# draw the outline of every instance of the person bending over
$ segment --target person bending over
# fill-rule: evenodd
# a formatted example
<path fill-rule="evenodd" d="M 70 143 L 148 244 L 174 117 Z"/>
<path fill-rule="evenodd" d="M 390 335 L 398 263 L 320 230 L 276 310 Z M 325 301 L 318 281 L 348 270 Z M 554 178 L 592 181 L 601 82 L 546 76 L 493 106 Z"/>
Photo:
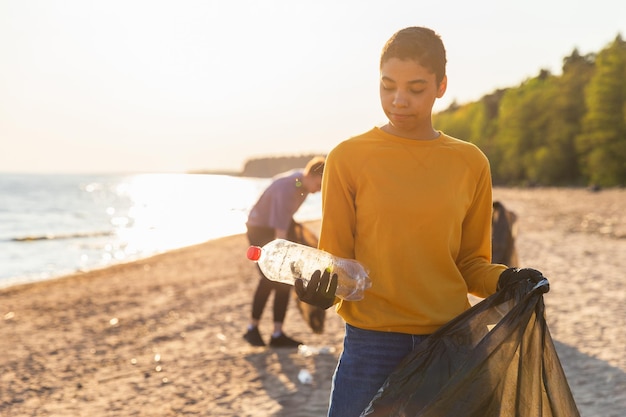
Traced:
<path fill-rule="evenodd" d="M 261 195 L 251 210 L 246 224 L 247 228 L 247 235 L 250 245 L 261 246 L 277 238 L 294 240 L 290 233 L 295 225 L 293 216 L 303 203 L 308 194 L 320 191 L 325 162 L 324 157 L 313 157 L 307 164 L 303 170 L 294 170 L 277 175 Z M 252 310 L 251 319 L 246 332 L 243 337 L 253 346 L 265 346 L 265 342 L 260 334 L 258 326 L 265 306 L 271 293 L 274 292 L 273 309 L 274 330 L 269 343 L 270 347 L 296 347 L 302 343 L 287 336 L 283 331 L 283 327 L 292 286 L 287 284 L 272 281 L 265 277 L 257 265 L 260 278 L 252 302 Z"/>

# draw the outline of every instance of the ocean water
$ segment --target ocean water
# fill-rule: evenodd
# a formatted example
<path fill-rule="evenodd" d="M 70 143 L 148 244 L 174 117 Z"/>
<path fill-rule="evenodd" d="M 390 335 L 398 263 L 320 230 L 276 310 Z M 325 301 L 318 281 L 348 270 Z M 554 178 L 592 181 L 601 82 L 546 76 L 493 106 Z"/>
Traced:
<path fill-rule="evenodd" d="M 85 271 L 143 258 L 172 249 L 188 246 L 221 237 L 245 232 L 245 220 L 250 209 L 260 194 L 271 180 L 220 175 L 172 174 L 93 175 L 0 174 L 0 287 L 49 279 L 79 271 Z M 319 218 L 321 214 L 321 201 L 319 193 L 309 196 L 295 217 L 301 221 Z"/>

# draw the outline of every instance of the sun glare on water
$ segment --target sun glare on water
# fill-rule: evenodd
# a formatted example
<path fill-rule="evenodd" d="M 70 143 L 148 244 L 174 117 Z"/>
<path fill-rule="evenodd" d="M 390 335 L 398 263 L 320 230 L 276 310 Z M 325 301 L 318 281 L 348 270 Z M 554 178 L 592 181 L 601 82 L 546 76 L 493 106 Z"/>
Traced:
<path fill-rule="evenodd" d="M 129 200 L 129 208 L 118 213 L 116 208 L 110 206 L 111 222 L 116 228 L 121 247 L 112 250 L 112 257 L 139 255 L 149 252 L 157 252 L 198 243 L 215 238 L 244 232 L 247 214 L 266 182 L 262 180 L 215 175 L 159 174 L 146 174 L 132 177 L 130 181 L 122 183 L 116 188 L 118 195 Z"/>

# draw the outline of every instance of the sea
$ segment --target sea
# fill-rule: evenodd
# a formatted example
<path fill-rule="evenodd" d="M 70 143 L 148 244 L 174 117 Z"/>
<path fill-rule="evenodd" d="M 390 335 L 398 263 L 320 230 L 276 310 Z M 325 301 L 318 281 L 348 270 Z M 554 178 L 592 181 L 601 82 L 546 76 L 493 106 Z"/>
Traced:
<path fill-rule="evenodd" d="M 22 174 L 0 173 L 0 288 L 26 283 L 46 280 L 77 272 L 87 271 L 148 257 L 156 254 L 222 237 L 245 232 L 245 223 L 249 210 L 272 179 L 243 177 L 226 175 L 168 173 L 87 175 L 67 174 Z M 321 216 L 321 194 L 310 194 L 294 217 L 298 221 L 314 220 Z"/>

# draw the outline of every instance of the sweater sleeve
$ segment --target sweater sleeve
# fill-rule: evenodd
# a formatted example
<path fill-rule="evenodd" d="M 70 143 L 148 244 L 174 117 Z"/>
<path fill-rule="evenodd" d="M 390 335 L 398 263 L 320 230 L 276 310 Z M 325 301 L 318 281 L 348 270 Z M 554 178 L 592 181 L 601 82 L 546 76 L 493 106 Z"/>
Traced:
<path fill-rule="evenodd" d="M 485 298 L 495 292 L 500 273 L 507 267 L 503 265 L 491 264 L 491 229 L 492 195 L 491 175 L 488 162 L 484 166 L 476 185 L 475 196 L 463 222 L 463 230 L 457 262 L 460 271 L 467 283 L 469 292 L 474 295 Z"/>
<path fill-rule="evenodd" d="M 318 248 L 340 257 L 353 259 L 355 255 L 355 237 L 356 219 L 354 185 L 349 168 L 338 161 L 346 160 L 340 156 L 344 148 L 340 145 L 334 149 L 327 155 L 322 184 L 322 209 L 323 213 Z"/>

